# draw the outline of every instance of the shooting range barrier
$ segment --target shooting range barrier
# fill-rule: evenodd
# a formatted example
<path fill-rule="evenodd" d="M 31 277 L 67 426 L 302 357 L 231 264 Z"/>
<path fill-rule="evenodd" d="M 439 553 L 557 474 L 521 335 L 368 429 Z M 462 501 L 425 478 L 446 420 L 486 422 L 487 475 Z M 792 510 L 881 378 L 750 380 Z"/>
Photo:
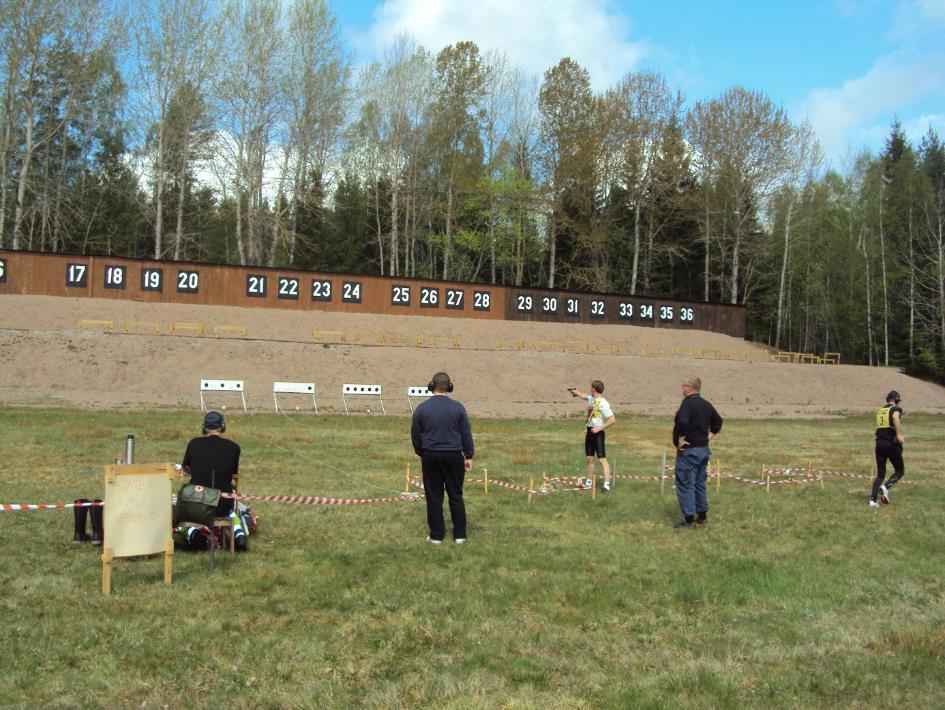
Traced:
<path fill-rule="evenodd" d="M 280 407 L 277 395 L 303 395 L 307 401 L 310 397 L 313 410 L 317 414 L 317 403 L 315 395 L 315 384 L 303 382 L 282 382 L 278 381 L 273 383 L 273 401 L 275 410 L 278 414 Z"/>
<path fill-rule="evenodd" d="M 202 337 L 205 333 L 204 325 L 202 323 L 190 322 L 174 322 L 169 328 L 169 334 L 173 335 L 186 334 L 192 334 L 193 336 Z"/>
<path fill-rule="evenodd" d="M 241 401 L 244 412 L 247 411 L 243 380 L 229 380 L 201 379 L 199 392 L 201 412 L 207 410 L 204 393 L 238 393 Z"/>
<path fill-rule="evenodd" d="M 382 386 L 378 384 L 365 385 L 361 384 L 342 384 L 342 400 L 346 414 L 350 414 L 348 403 L 348 399 L 367 397 L 376 398 L 381 407 L 382 413 L 386 415 L 386 412 L 382 398 Z M 370 413 L 370 408 L 368 408 L 366 413 Z"/>
<path fill-rule="evenodd" d="M 433 393 L 425 386 L 409 386 L 406 391 L 406 399 L 411 412 L 414 410 L 412 400 L 415 398 L 420 398 L 425 399 L 431 397 Z"/>
<path fill-rule="evenodd" d="M 77 322 L 77 330 L 82 331 L 88 330 L 95 331 L 101 331 L 111 333 L 114 329 L 114 320 L 92 319 L 79 319 Z"/>
<path fill-rule="evenodd" d="M 229 337 L 247 337 L 248 333 L 248 329 L 246 326 L 221 324 L 213 327 L 213 335 L 218 338 L 222 336 Z"/>
<path fill-rule="evenodd" d="M 136 333 L 140 334 L 145 333 L 155 335 L 161 335 L 161 324 L 153 321 L 128 321 L 124 323 L 122 330 L 127 334 Z"/>

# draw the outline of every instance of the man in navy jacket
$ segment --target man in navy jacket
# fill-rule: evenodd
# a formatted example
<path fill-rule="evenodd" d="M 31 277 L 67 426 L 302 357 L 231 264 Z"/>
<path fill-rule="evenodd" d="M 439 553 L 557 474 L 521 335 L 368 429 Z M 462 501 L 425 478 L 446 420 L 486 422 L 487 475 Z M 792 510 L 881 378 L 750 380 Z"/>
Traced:
<path fill-rule="evenodd" d="M 453 385 L 447 372 L 437 372 L 427 387 L 434 395 L 419 405 L 412 414 L 411 439 L 415 453 L 421 457 L 429 534 L 427 540 L 433 544 L 442 544 L 446 532 L 443 511 L 444 489 L 448 497 L 455 544 L 465 543 L 467 536 L 466 512 L 463 497 L 463 485 L 466 472 L 471 470 L 474 446 L 468 415 L 463 405 L 447 396 L 453 391 Z"/>

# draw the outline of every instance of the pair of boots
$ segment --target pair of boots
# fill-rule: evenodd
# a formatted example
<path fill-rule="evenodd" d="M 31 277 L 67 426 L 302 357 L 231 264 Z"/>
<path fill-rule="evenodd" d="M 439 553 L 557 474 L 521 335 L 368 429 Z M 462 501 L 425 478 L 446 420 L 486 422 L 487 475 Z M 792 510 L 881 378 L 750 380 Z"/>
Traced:
<path fill-rule="evenodd" d="M 73 542 L 87 542 L 91 540 L 93 545 L 102 545 L 104 538 L 102 500 L 90 501 L 96 505 L 79 505 L 91 503 L 88 499 L 79 499 L 75 501 L 74 514 L 75 528 Z M 90 538 L 87 532 L 87 520 L 91 516 L 92 534 Z"/>

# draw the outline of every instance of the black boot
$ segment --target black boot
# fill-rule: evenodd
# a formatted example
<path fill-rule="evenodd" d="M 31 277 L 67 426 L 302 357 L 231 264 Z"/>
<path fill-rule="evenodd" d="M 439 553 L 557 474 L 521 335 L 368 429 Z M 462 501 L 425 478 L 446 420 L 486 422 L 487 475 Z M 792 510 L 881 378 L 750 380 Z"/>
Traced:
<path fill-rule="evenodd" d="M 74 533 L 73 542 L 86 542 L 90 539 L 86 531 L 87 527 L 88 508 L 81 504 L 89 503 L 88 499 L 78 499 L 74 501 L 75 505 L 73 509 L 74 513 Z"/>
<path fill-rule="evenodd" d="M 95 503 L 90 509 L 90 514 L 92 525 L 92 535 L 91 540 L 93 545 L 101 546 L 104 540 L 103 517 L 104 510 L 102 506 L 102 501 L 98 499 L 92 502 Z"/>

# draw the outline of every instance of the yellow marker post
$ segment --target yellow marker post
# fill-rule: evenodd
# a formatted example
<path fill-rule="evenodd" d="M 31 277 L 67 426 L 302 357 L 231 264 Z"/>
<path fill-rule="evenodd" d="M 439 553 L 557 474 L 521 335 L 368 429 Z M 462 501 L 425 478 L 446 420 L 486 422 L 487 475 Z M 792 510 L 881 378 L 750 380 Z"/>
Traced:
<path fill-rule="evenodd" d="M 405 483 L 405 493 L 410 493 L 410 463 L 408 462 L 406 466 Z"/>
<path fill-rule="evenodd" d="M 530 477 L 528 496 L 528 503 L 530 504 L 532 500 L 532 498 L 534 487 L 534 476 Z"/>
<path fill-rule="evenodd" d="M 484 494 L 488 496 L 488 470 L 485 468 L 483 468 L 483 474 L 484 478 L 483 482 L 484 486 Z"/>
<path fill-rule="evenodd" d="M 770 494 L 770 472 L 766 472 L 766 494 Z"/>
<path fill-rule="evenodd" d="M 591 478 L 592 484 L 592 500 L 596 500 L 596 481 L 597 477 L 595 472 L 595 474 L 593 474 Z"/>
<path fill-rule="evenodd" d="M 716 491 L 717 495 L 720 491 L 721 471 L 721 465 L 719 459 L 716 462 Z"/>

